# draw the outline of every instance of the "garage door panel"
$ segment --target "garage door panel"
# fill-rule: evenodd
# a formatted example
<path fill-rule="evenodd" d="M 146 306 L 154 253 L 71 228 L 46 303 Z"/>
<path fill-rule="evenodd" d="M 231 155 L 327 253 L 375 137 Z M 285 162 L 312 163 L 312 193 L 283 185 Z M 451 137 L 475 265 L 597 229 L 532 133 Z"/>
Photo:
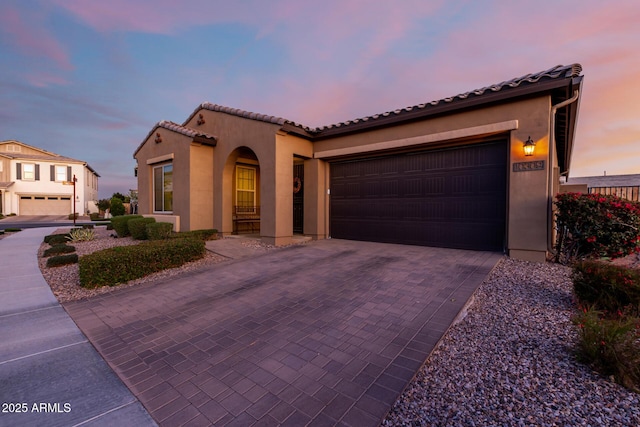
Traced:
<path fill-rule="evenodd" d="M 330 230 L 332 237 L 350 239 L 470 249 L 502 250 L 504 246 L 506 207 L 506 140 L 486 144 L 466 146 L 454 149 L 422 152 L 332 163 L 331 168 L 331 181 Z"/>
<path fill-rule="evenodd" d="M 57 196 L 20 196 L 19 209 L 20 215 L 67 215 L 71 213 L 71 198 L 67 196 L 55 197 Z"/>

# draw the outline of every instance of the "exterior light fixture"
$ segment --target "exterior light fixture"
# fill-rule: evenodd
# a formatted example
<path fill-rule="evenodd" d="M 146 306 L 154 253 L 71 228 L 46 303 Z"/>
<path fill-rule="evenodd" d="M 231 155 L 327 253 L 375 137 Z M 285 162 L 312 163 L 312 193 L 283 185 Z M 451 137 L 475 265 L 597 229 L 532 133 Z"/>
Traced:
<path fill-rule="evenodd" d="M 527 141 L 524 142 L 523 147 L 525 156 L 531 156 L 534 154 L 535 148 L 535 142 L 531 140 L 531 139 L 530 135 L 527 140 Z"/>

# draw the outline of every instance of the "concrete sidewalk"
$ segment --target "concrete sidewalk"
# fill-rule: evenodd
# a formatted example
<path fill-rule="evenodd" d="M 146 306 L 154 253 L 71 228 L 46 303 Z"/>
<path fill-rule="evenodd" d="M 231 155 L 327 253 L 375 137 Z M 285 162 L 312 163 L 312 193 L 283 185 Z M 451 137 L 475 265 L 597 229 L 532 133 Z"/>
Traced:
<path fill-rule="evenodd" d="M 45 235 L 49 234 L 56 228 L 33 228 L 19 232 L 0 240 L 0 357 L 0 396 L 3 407 L 0 413 L 0 426 L 71 426 L 86 425 L 155 426 L 156 424 L 144 408 L 109 367 L 59 304 L 42 276 L 38 266 L 37 251 Z"/>

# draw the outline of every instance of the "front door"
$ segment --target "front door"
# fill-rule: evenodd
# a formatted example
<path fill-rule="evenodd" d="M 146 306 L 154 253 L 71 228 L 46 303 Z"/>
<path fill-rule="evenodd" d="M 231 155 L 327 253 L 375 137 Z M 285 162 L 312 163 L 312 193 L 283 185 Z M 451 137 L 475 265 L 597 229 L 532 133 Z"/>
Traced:
<path fill-rule="evenodd" d="M 299 234 L 303 234 L 303 223 L 304 213 L 303 208 L 304 202 L 303 198 L 304 190 L 304 163 L 295 163 L 294 166 L 293 199 L 293 232 Z"/>

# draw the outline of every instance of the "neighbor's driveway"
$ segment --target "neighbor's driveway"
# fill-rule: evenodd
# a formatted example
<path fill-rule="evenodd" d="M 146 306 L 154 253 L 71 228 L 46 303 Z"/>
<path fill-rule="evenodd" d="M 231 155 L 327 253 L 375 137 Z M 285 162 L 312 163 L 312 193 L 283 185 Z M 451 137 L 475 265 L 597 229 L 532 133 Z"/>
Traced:
<path fill-rule="evenodd" d="M 98 350 L 161 425 L 307 425 L 333 425 L 374 426 L 379 423 L 479 284 L 502 255 L 494 253 L 336 240 L 328 240 L 271 251 L 251 259 L 226 262 L 190 275 L 131 288 L 87 301 L 67 304 L 65 308 Z"/>

